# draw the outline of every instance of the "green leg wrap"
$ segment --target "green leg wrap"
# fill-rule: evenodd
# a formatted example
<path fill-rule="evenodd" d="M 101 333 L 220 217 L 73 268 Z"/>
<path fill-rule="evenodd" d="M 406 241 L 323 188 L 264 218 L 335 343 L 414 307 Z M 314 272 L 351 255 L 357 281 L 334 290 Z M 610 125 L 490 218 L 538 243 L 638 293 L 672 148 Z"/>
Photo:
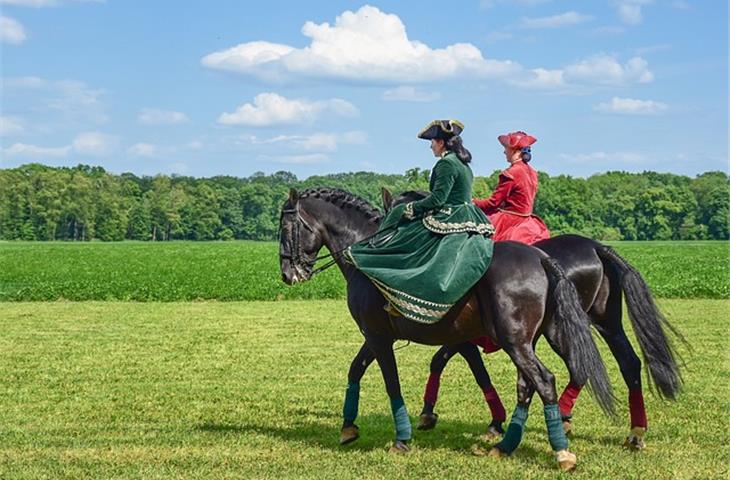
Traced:
<path fill-rule="evenodd" d="M 549 404 L 544 406 L 544 415 L 547 426 L 549 439 L 553 451 L 560 451 L 568 448 L 568 440 L 565 434 L 562 422 L 562 418 L 557 404 Z"/>
<path fill-rule="evenodd" d="M 359 383 L 348 383 L 348 386 L 346 390 L 343 412 L 343 417 L 346 424 L 353 424 L 358 414 L 360 391 L 360 387 Z"/>
<path fill-rule="evenodd" d="M 408 414 L 402 397 L 391 399 L 391 406 L 396 428 L 396 440 L 407 441 L 411 439 L 412 433 L 412 428 Z"/>
<path fill-rule="evenodd" d="M 521 441 L 524 431 L 525 424 L 528 416 L 528 407 L 523 406 L 518 404 L 513 413 L 510 422 L 503 438 L 495 447 L 505 453 L 510 454 L 517 448 Z"/>

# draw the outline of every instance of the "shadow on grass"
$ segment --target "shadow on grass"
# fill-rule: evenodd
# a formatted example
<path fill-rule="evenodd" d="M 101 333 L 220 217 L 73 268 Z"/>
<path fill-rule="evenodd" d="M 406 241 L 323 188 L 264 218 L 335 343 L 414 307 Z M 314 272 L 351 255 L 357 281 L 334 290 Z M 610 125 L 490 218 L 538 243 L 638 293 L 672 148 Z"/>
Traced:
<path fill-rule="evenodd" d="M 334 452 L 359 452 L 384 451 L 389 447 L 394 435 L 392 418 L 388 415 L 376 414 L 363 415 L 359 417 L 357 423 L 360 428 L 360 439 L 343 446 L 339 445 L 340 424 L 338 415 L 321 412 L 313 415 L 317 419 L 321 418 L 327 421 L 303 421 L 293 417 L 289 426 L 260 423 L 245 423 L 245 424 L 206 422 L 196 426 L 195 430 L 213 434 L 262 436 L 294 444 L 312 446 Z M 461 455 L 473 455 L 472 448 L 477 445 L 487 450 L 497 441 L 487 443 L 479 438 L 486 430 L 487 422 L 465 422 L 449 420 L 442 420 L 436 429 L 428 431 L 413 430 L 412 446 L 418 450 L 446 449 Z M 544 444 L 523 441 L 514 455 L 516 458 L 538 463 L 553 463 L 546 432 L 544 426 L 527 427 L 527 432 L 544 436 Z M 581 443 L 596 443 L 618 448 L 622 439 L 605 436 L 596 437 L 578 434 L 572 438 Z M 414 427 L 417 420 L 412 419 Z"/>

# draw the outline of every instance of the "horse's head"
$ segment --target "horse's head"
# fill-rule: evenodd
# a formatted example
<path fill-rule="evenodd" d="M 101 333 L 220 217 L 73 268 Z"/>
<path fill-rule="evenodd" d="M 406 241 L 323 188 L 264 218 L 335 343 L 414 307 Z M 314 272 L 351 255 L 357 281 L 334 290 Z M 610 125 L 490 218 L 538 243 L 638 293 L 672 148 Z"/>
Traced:
<path fill-rule="evenodd" d="M 303 207 L 298 191 L 292 188 L 289 195 L 289 199 L 283 205 L 280 218 L 279 250 L 280 264 L 282 275 L 282 280 L 289 285 L 310 280 L 318 252 L 324 245 L 319 223 L 314 216 Z"/>
<path fill-rule="evenodd" d="M 387 212 L 394 206 L 404 203 L 420 200 L 427 196 L 427 192 L 419 191 L 406 191 L 396 196 L 392 196 L 391 192 L 387 188 L 382 188 L 381 191 L 384 210 Z"/>

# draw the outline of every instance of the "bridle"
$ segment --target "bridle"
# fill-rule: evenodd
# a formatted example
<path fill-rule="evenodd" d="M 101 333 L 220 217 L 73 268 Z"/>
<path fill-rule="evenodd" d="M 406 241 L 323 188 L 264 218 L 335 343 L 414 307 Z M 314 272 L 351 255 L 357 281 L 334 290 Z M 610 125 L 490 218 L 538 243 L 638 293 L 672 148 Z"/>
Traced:
<path fill-rule="evenodd" d="M 280 251 L 280 258 L 289 260 L 294 268 L 298 270 L 301 268 L 300 262 L 303 258 L 306 268 L 311 270 L 317 261 L 332 257 L 330 261 L 319 267 L 312 270 L 309 276 L 310 279 L 316 275 L 336 264 L 335 255 L 341 254 L 347 247 L 338 251 L 324 255 L 318 256 L 312 261 L 306 258 L 306 255 L 302 252 L 300 238 L 300 225 L 303 225 L 310 232 L 315 233 L 314 229 L 304 218 L 301 214 L 298 202 L 294 208 L 286 209 L 282 209 L 280 220 L 280 245 L 282 245 L 281 238 L 283 234 L 283 222 L 284 214 L 295 214 L 297 219 L 293 222 L 292 233 L 291 252 Z"/>
<path fill-rule="evenodd" d="M 315 265 L 317 261 L 332 257 L 331 260 L 310 272 L 309 279 L 338 263 L 336 258 L 351 246 L 348 246 L 334 252 L 324 255 L 317 256 L 314 260 L 308 260 L 301 248 L 300 235 L 300 225 L 304 225 L 305 228 L 312 233 L 315 233 L 315 229 L 305 220 L 300 211 L 298 202 L 294 208 L 282 209 L 279 229 L 280 245 L 282 245 L 281 238 L 283 234 L 283 220 L 285 214 L 292 214 L 296 215 L 296 219 L 293 223 L 292 232 L 292 242 L 291 251 L 288 253 L 280 249 L 280 258 L 289 260 L 294 268 L 298 270 L 302 267 L 299 261 L 304 260 L 306 268 L 311 269 Z M 362 242 L 370 240 L 386 231 L 398 229 L 396 224 L 389 228 L 379 231 L 355 243 Z M 394 231 L 379 241 L 386 244 L 395 233 Z"/>

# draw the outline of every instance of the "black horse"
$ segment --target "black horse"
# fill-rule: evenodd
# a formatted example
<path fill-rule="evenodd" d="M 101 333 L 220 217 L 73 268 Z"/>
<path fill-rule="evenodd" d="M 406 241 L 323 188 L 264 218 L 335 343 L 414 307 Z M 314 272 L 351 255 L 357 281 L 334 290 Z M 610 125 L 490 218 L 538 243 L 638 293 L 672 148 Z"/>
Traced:
<path fill-rule="evenodd" d="M 666 335 L 665 327 L 683 340 L 681 335 L 667 321 L 656 306 L 649 288 L 637 270 L 611 248 L 591 239 L 576 235 L 562 235 L 533 244 L 557 261 L 577 288 L 583 310 L 587 313 L 596 329 L 607 344 L 618 364 L 623 378 L 629 390 L 629 403 L 631 431 L 623 445 L 638 450 L 644 447 L 643 437 L 647 426 L 641 379 L 641 362 L 625 333 L 622 322 L 622 298 L 625 298 L 629 317 L 648 368 L 649 376 L 661 396 L 674 400 L 681 389 L 682 381 L 672 345 Z M 566 433 L 572 429 L 571 412 L 583 385 L 571 376 L 570 381 L 559 401 L 560 408 Z M 394 198 L 385 188 L 382 193 L 384 206 L 387 211 L 392 205 L 418 200 L 426 196 L 425 192 L 406 192 Z M 449 358 L 464 348 L 461 344 L 443 347 L 434 357 L 433 365 L 442 370 Z M 435 426 L 437 417 L 432 410 L 432 406 L 425 406 L 420 420 L 419 429 L 429 429 Z M 481 368 L 470 359 L 469 364 L 475 375 L 483 370 L 482 376 L 488 376 L 482 362 Z M 548 338 L 548 342 L 555 350 L 556 346 Z"/>
<path fill-rule="evenodd" d="M 590 332 L 590 321 L 581 308 L 576 290 L 558 264 L 543 252 L 530 246 L 509 242 L 496 244 L 491 265 L 480 281 L 437 323 L 428 325 L 389 315 L 383 308 L 386 300 L 366 276 L 344 261 L 338 253 L 357 241 L 370 237 L 377 231 L 381 213 L 365 201 L 341 190 L 322 188 L 298 192 L 292 189 L 282 209 L 280 223 L 280 265 L 284 282 L 291 284 L 309 280 L 319 252 L 324 245 L 331 251 L 347 282 L 348 308 L 366 340 L 351 365 L 343 415 L 342 442 L 354 440 L 359 434 L 355 421 L 359 399 L 359 381 L 365 368 L 375 359 L 380 364 L 396 425 L 396 439 L 390 451 L 406 452 L 411 435 L 411 425 L 402 397 L 393 347 L 394 340 L 405 339 L 429 345 L 456 344 L 483 335 L 497 339 L 518 369 L 517 391 L 518 402 L 504 438 L 489 452 L 495 456 L 512 453 L 521 440 L 531 399 L 536 390 L 542 401 L 550 441 L 561 469 L 572 469 L 577 461 L 574 454 L 570 453 L 558 410 L 554 376 L 535 355 L 534 344 L 541 334 L 549 338 L 577 381 L 589 384 L 603 410 L 612 413 L 613 399 L 606 371 Z"/>

